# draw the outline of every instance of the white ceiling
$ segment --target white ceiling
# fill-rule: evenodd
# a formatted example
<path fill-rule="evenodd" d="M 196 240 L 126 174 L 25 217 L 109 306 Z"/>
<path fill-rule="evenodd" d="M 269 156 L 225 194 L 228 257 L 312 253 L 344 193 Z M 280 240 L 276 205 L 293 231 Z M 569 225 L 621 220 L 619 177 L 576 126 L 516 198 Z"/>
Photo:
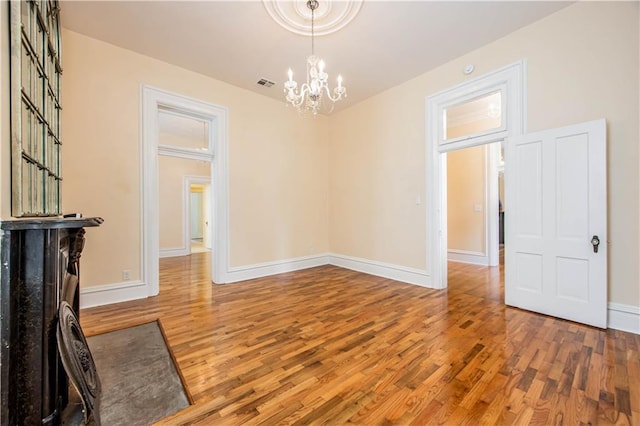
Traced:
<path fill-rule="evenodd" d="M 305 73 L 305 58 L 310 52 L 311 38 L 289 32 L 273 21 L 261 1 L 62 1 L 62 25 L 73 31 L 171 63 L 264 95 L 284 100 L 283 86 L 289 66 L 298 77 Z M 340 73 L 348 90 L 348 98 L 335 106 L 337 111 L 421 74 L 567 6 L 571 2 L 518 1 L 472 2 L 454 1 L 365 1 L 354 20 L 336 33 L 316 38 L 316 54 L 323 58 L 331 81 Z M 269 88 L 255 84 L 262 77 L 277 83 Z"/>

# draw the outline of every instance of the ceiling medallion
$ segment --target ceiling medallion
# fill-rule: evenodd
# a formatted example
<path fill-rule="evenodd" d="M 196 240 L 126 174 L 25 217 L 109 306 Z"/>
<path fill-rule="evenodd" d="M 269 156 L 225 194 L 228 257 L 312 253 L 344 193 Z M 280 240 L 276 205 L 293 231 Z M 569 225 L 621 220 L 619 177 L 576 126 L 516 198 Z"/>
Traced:
<path fill-rule="evenodd" d="M 273 20 L 285 29 L 296 34 L 311 36 L 311 12 L 307 6 L 307 0 L 262 0 L 266 10 Z M 353 20 L 361 8 L 363 0 L 330 1 L 324 0 L 314 12 L 315 28 L 315 35 L 319 36 L 331 34 L 343 28 Z"/>

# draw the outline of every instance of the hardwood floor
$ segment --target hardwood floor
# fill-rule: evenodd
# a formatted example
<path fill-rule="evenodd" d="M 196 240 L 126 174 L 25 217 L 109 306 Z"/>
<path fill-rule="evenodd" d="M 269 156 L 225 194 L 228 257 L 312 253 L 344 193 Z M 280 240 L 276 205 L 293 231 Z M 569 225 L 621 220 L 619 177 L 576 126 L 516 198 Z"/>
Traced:
<path fill-rule="evenodd" d="M 161 295 L 149 299 L 83 310 L 80 318 L 86 335 L 94 334 L 159 318 L 195 404 L 158 424 L 332 424 L 510 424 L 519 425 L 640 424 L 640 336 L 612 330 L 605 331 L 504 306 L 500 269 L 449 263 L 449 291 L 436 291 L 331 266 L 322 267 L 229 285 L 211 285 L 207 254 L 195 254 L 186 257 L 161 259 Z"/>

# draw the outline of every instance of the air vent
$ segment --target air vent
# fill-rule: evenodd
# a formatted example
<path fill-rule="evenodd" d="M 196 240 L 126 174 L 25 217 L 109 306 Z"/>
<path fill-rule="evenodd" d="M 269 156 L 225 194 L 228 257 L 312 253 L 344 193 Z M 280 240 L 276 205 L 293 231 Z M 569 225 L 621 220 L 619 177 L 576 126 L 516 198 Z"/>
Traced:
<path fill-rule="evenodd" d="M 256 83 L 259 85 L 265 86 L 266 87 L 272 87 L 275 83 L 272 81 L 262 78 Z"/>

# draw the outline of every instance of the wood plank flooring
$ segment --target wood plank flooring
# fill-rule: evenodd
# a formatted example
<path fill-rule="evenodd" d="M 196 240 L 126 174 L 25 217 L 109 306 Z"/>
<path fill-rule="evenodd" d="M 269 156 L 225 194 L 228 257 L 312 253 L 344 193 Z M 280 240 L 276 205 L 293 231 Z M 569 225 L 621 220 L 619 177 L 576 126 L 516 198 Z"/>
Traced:
<path fill-rule="evenodd" d="M 500 269 L 449 263 L 449 290 L 440 292 L 331 266 L 322 267 L 229 285 L 211 285 L 207 254 L 194 254 L 186 257 L 161 259 L 161 295 L 148 299 L 83 310 L 80 316 L 85 334 L 90 335 L 159 318 L 195 404 L 158 423 L 166 425 L 310 424 L 413 425 L 445 424 L 566 425 L 640 424 L 640 336 L 612 330 L 605 331 L 504 306 Z"/>

